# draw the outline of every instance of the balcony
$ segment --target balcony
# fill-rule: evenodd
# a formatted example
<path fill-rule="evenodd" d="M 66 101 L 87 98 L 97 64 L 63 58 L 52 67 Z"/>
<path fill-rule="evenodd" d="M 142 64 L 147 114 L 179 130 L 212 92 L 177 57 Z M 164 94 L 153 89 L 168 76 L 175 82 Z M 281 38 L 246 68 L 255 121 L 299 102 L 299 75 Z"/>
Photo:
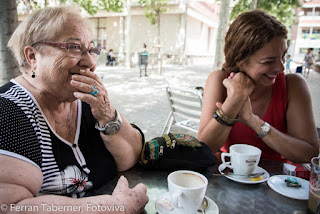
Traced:
<path fill-rule="evenodd" d="M 307 34 L 301 34 L 301 35 L 300 39 L 309 40 L 320 40 L 320 34 L 314 34 L 310 35 L 309 33 Z"/>

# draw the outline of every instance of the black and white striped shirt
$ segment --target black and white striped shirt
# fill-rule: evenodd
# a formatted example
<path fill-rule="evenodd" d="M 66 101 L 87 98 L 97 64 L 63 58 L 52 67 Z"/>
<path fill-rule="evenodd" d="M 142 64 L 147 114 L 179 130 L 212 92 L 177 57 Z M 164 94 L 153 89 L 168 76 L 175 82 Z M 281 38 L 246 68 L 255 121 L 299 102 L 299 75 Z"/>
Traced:
<path fill-rule="evenodd" d="M 28 162 L 40 168 L 43 174 L 43 183 L 39 194 L 60 194 L 75 197 L 81 197 L 91 188 L 100 186 L 116 175 L 117 171 L 114 159 L 105 147 L 100 135 L 99 131 L 94 128 L 95 123 L 95 119 L 92 115 L 91 110 L 89 105 L 78 100 L 78 117 L 75 141 L 71 143 L 60 137 L 51 127 L 42 111 L 40 106 L 30 92 L 24 88 L 12 79 L 10 82 L 0 88 L 0 154 L 17 158 Z"/>

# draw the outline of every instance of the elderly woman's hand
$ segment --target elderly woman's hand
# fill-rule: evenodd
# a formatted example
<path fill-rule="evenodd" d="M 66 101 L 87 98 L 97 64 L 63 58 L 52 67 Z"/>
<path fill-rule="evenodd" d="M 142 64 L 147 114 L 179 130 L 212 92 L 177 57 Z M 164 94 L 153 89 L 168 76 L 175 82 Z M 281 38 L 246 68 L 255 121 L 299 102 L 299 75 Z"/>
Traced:
<path fill-rule="evenodd" d="M 137 213 L 141 213 L 148 202 L 149 198 L 147 194 L 147 189 L 145 185 L 140 183 L 141 184 L 137 184 L 134 188 L 130 189 L 129 187 L 128 180 L 123 176 L 122 175 L 119 179 L 117 184 L 112 194 L 112 196 L 116 198 L 120 203 L 124 205 L 125 213 L 135 214 Z"/>
<path fill-rule="evenodd" d="M 93 72 L 87 69 L 85 70 L 80 70 L 80 74 L 76 74 L 72 76 L 71 84 L 78 92 L 74 92 L 74 96 L 79 99 L 87 103 L 91 106 L 92 114 L 97 120 L 100 124 L 104 124 L 111 120 L 115 117 L 115 109 L 111 104 L 109 100 L 107 90 L 101 82 L 98 76 Z"/>

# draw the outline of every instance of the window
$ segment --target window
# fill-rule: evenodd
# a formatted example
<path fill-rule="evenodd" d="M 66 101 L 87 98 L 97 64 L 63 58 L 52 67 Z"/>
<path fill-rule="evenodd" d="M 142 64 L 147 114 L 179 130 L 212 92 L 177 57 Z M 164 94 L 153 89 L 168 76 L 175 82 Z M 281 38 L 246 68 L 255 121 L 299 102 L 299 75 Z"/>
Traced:
<path fill-rule="evenodd" d="M 312 33 L 315 34 L 320 34 L 320 28 L 314 28 Z"/>

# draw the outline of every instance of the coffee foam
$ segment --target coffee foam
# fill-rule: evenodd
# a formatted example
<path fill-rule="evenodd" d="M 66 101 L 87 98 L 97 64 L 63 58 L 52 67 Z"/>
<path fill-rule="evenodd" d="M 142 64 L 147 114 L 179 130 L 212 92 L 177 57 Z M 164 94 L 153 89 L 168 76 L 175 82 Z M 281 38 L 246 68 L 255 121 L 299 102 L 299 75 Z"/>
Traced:
<path fill-rule="evenodd" d="M 175 179 L 172 179 L 173 183 L 176 185 L 187 188 L 196 188 L 201 187 L 207 183 L 202 179 L 202 178 L 197 175 L 196 175 L 189 173 L 183 173 L 175 175 Z"/>

